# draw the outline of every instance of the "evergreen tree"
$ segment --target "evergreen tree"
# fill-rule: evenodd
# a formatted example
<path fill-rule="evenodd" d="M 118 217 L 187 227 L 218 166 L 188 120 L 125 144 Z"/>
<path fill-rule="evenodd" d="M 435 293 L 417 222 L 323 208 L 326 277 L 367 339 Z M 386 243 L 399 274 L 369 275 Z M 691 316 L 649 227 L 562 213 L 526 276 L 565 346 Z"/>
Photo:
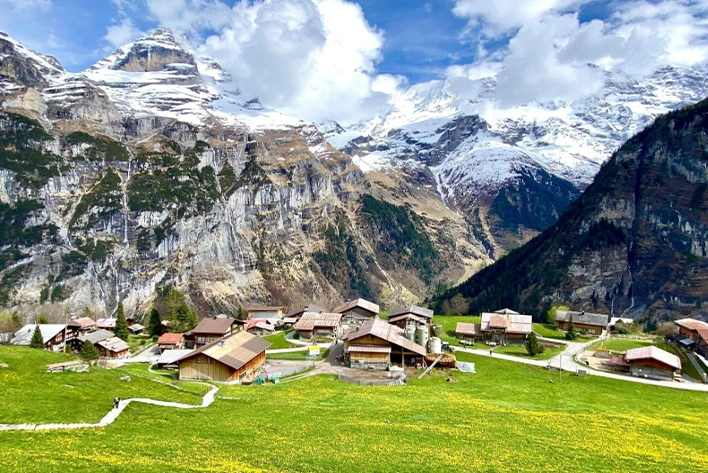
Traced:
<path fill-rule="evenodd" d="M 236 317 L 239 320 L 245 320 L 247 317 L 247 315 L 243 309 L 243 307 L 241 306 L 239 306 Z"/>
<path fill-rule="evenodd" d="M 129 336 L 129 332 L 127 322 L 125 318 L 123 306 L 122 302 L 119 302 L 118 307 L 116 313 L 116 323 L 114 332 L 117 337 L 127 342 Z"/>
<path fill-rule="evenodd" d="M 525 346 L 526 350 L 530 357 L 533 357 L 544 352 L 545 347 L 539 343 L 538 338 L 535 332 L 531 332 L 527 338 L 525 342 Z"/>
<path fill-rule="evenodd" d="M 149 322 L 149 331 L 152 336 L 160 336 L 162 333 L 162 329 L 161 318 L 159 312 L 155 307 L 151 307 L 146 318 Z"/>
<path fill-rule="evenodd" d="M 97 349 L 92 342 L 87 341 L 83 343 L 83 344 L 79 352 L 79 356 L 82 360 L 87 361 L 93 361 L 99 359 L 99 353 Z"/>
<path fill-rule="evenodd" d="M 36 327 L 29 345 L 32 348 L 44 349 L 44 344 L 43 339 L 39 326 L 36 326 Z"/>
<path fill-rule="evenodd" d="M 40 324 L 47 324 L 49 323 L 47 318 L 46 315 L 42 314 L 41 313 L 37 323 Z"/>
<path fill-rule="evenodd" d="M 198 324 L 198 318 L 195 310 L 187 304 L 185 295 L 175 290 L 170 290 L 165 299 L 165 303 L 167 307 L 166 319 L 170 321 L 170 332 L 181 333 L 191 330 Z"/>
<path fill-rule="evenodd" d="M 13 313 L 11 317 L 12 329 L 13 332 L 19 330 L 22 326 L 23 325 L 19 315 L 17 311 L 13 312 Z"/>
<path fill-rule="evenodd" d="M 574 325 L 573 318 L 571 315 L 568 322 L 568 327 L 566 333 L 566 339 L 569 340 L 575 340 L 579 337 L 576 331 Z"/>

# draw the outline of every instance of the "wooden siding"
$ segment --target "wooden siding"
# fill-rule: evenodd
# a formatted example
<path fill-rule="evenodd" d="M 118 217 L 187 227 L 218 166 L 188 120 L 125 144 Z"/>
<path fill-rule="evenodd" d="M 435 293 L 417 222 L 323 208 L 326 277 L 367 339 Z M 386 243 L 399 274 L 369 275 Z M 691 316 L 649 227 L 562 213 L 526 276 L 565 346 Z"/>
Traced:
<path fill-rule="evenodd" d="M 207 380 L 225 382 L 240 380 L 249 382 L 255 373 L 265 362 L 265 353 L 264 351 L 239 369 L 235 370 L 220 362 L 203 354 L 193 356 L 179 363 L 179 378 L 187 380 Z"/>
<path fill-rule="evenodd" d="M 349 354 L 351 362 L 358 363 L 388 363 L 390 359 L 390 353 L 377 353 L 355 352 L 351 352 Z"/>
<path fill-rule="evenodd" d="M 594 325 L 590 325 L 579 323 L 574 322 L 574 326 L 576 331 L 583 330 L 589 334 L 599 335 L 603 332 L 603 327 L 598 326 Z M 568 323 L 561 321 L 559 324 L 559 329 L 565 331 L 566 331 L 568 327 Z"/>

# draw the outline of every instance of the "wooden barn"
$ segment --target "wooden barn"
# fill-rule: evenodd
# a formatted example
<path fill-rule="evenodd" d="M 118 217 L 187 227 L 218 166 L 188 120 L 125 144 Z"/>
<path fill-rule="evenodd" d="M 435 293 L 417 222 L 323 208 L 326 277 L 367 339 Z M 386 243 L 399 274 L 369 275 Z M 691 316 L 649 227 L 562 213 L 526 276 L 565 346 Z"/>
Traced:
<path fill-rule="evenodd" d="M 202 380 L 223 382 L 246 383 L 252 382 L 262 370 L 265 363 L 265 351 L 272 344 L 245 331 L 239 331 L 224 338 L 203 346 L 176 360 L 179 367 L 179 378 L 185 380 Z"/>
<path fill-rule="evenodd" d="M 590 335 L 601 335 L 603 331 L 607 330 L 610 318 L 607 314 L 588 313 L 583 311 L 562 311 L 558 310 L 556 313 L 556 322 L 560 330 L 566 331 L 571 317 L 573 318 L 573 323 L 576 331 L 583 331 Z"/>
<path fill-rule="evenodd" d="M 344 342 L 344 352 L 345 360 L 352 368 L 384 370 L 391 364 L 408 365 L 415 365 L 421 362 L 426 354 L 426 348 L 406 338 L 402 329 L 378 318 L 365 321 L 361 326 L 351 328 L 342 338 Z"/>
<path fill-rule="evenodd" d="M 675 375 L 680 375 L 682 366 L 681 361 L 679 357 L 655 346 L 647 346 L 626 351 L 624 358 L 629 365 L 631 375 L 639 377 L 663 380 L 674 380 Z"/>
<path fill-rule="evenodd" d="M 397 308 L 390 312 L 388 316 L 388 322 L 404 329 L 407 324 L 412 323 L 419 325 L 424 324 L 429 326 L 432 324 L 433 316 L 433 310 L 413 305 L 408 307 L 401 308 Z"/>
<path fill-rule="evenodd" d="M 373 318 L 379 314 L 381 308 L 376 304 L 360 298 L 358 299 L 348 301 L 333 310 L 334 313 L 342 314 L 343 318 L 343 321 L 350 323 L 360 323 Z"/>
<path fill-rule="evenodd" d="M 305 340 L 309 340 L 315 337 L 323 337 L 336 338 L 340 336 L 342 331 L 342 314 L 336 313 L 325 313 L 305 312 L 294 327 L 298 333 L 300 339 Z"/>
<path fill-rule="evenodd" d="M 225 317 L 208 317 L 201 320 L 197 326 L 185 335 L 186 344 L 187 348 L 198 348 L 218 340 L 234 332 L 235 330 L 236 319 Z"/>

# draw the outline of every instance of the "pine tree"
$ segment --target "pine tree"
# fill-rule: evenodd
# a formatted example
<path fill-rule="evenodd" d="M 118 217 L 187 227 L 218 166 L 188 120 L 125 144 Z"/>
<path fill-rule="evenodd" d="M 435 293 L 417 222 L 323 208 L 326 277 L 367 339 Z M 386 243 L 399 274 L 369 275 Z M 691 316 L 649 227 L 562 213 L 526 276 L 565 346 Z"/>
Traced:
<path fill-rule="evenodd" d="M 19 314 L 16 310 L 12 315 L 11 317 L 11 321 L 13 329 L 13 332 L 20 329 L 22 326 L 22 322 L 20 318 Z"/>
<path fill-rule="evenodd" d="M 239 306 L 236 317 L 239 320 L 245 320 L 247 317 L 246 313 L 244 311 L 242 306 Z"/>
<path fill-rule="evenodd" d="M 32 348 L 44 349 L 44 343 L 42 335 L 39 326 L 36 326 L 36 327 L 29 345 Z"/>
<path fill-rule="evenodd" d="M 41 313 L 37 323 L 40 324 L 47 324 L 49 323 L 47 318 L 46 315 L 42 314 Z"/>
<path fill-rule="evenodd" d="M 545 347 L 539 343 L 538 338 L 535 332 L 531 332 L 527 338 L 525 342 L 525 346 L 526 350 L 530 357 L 533 357 L 544 352 Z"/>
<path fill-rule="evenodd" d="M 566 339 L 569 340 L 576 340 L 578 337 L 577 333 L 574 326 L 573 318 L 571 315 L 568 322 L 568 327 L 566 333 Z"/>
<path fill-rule="evenodd" d="M 161 318 L 159 312 L 155 307 L 151 307 L 151 308 L 148 312 L 149 315 L 146 315 L 146 318 L 149 322 L 149 331 L 152 336 L 160 336 L 162 333 L 162 329 Z"/>
<path fill-rule="evenodd" d="M 116 323 L 114 332 L 117 337 L 125 341 L 127 341 L 129 337 L 129 332 L 127 322 L 125 318 L 123 306 L 122 302 L 119 302 L 118 307 L 116 313 Z"/>
<path fill-rule="evenodd" d="M 83 342 L 83 344 L 79 352 L 79 356 L 82 360 L 87 361 L 93 361 L 99 359 L 99 353 L 95 346 L 89 341 Z"/>
<path fill-rule="evenodd" d="M 191 330 L 198 324 L 198 318 L 195 310 L 186 303 L 185 295 L 175 290 L 170 290 L 165 299 L 165 303 L 168 308 L 166 313 L 166 317 L 170 322 L 170 332 L 181 333 Z"/>

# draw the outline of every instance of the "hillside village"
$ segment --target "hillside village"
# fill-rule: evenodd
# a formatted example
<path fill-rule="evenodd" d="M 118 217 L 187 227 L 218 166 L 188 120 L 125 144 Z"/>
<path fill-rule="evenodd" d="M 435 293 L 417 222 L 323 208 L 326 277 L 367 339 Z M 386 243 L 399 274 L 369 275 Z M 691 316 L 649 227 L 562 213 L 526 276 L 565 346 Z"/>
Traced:
<path fill-rule="evenodd" d="M 662 383 L 698 385 L 706 382 L 708 347 L 708 323 L 688 318 L 667 322 L 655 335 L 638 332 L 631 320 L 600 314 L 554 308 L 554 324 L 534 323 L 532 317 L 507 308 L 474 316 L 434 316 L 432 310 L 413 305 L 382 313 L 378 304 L 360 298 L 344 302 L 330 311 L 312 304 L 287 310 L 284 306 L 247 306 L 238 312 L 242 317 L 206 316 L 182 332 L 173 330 L 172 321 L 154 317 L 155 309 L 148 311 L 149 321 L 126 317 L 120 305 L 118 313 L 108 318 L 73 317 L 65 323 L 29 323 L 3 338 L 12 346 L 29 346 L 55 352 L 73 353 L 77 359 L 109 369 L 133 363 L 142 363 L 175 372 L 179 380 L 239 384 L 262 384 L 269 381 L 277 383 L 284 376 L 330 373 L 350 382 L 382 385 L 405 384 L 407 377 L 424 375 L 432 369 L 474 371 L 474 364 L 456 362 L 455 353 L 468 353 L 543 366 L 549 370 L 564 370 L 578 376 L 597 374 L 631 381 L 636 379 Z"/>

